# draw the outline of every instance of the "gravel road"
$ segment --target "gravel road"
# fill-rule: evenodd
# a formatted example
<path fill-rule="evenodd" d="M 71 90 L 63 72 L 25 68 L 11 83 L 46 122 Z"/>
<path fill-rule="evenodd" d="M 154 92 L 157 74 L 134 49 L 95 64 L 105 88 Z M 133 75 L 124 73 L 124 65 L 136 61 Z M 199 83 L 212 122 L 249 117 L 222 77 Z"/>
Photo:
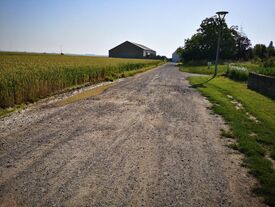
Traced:
<path fill-rule="evenodd" d="M 220 136 L 220 129 L 226 127 L 222 119 L 209 110 L 210 103 L 197 92 L 190 87 L 186 79 L 188 74 L 179 72 L 177 67 L 172 64 L 167 64 L 156 69 L 125 79 L 111 87 L 101 94 L 93 97 L 60 107 L 38 103 L 19 113 L 0 119 L 0 205 L 5 206 L 189 206 L 263 206 L 258 198 L 254 197 L 251 193 L 251 187 L 256 183 L 253 179 L 241 165 L 242 156 L 226 146 L 231 141 Z"/>

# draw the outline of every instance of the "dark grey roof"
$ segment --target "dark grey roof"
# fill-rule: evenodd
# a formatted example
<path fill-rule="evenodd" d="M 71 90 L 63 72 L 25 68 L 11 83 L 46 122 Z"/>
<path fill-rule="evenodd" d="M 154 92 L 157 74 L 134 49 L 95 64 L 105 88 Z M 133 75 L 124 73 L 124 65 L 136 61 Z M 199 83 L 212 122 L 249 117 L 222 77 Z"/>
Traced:
<path fill-rule="evenodd" d="M 142 49 L 143 50 L 156 52 L 156 51 L 149 48 L 143 45 L 136 43 L 128 41 L 126 41 L 117 46 L 111 49 L 110 50 L 110 51 L 115 49 L 128 42 L 129 43 L 134 45 Z"/>
<path fill-rule="evenodd" d="M 129 42 L 145 50 L 153 51 L 156 52 L 154 50 L 147 47 L 143 45 L 136 43 L 128 41 Z"/>

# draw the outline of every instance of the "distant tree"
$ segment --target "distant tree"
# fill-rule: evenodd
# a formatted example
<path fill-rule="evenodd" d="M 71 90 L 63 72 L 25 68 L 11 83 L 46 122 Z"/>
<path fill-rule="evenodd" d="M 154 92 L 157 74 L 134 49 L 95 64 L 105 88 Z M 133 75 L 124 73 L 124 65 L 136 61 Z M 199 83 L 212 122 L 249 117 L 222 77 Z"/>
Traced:
<path fill-rule="evenodd" d="M 222 29 L 221 51 L 220 55 L 221 59 L 245 59 L 249 58 L 251 51 L 251 44 L 249 39 L 243 34 L 239 32 L 237 26 L 233 26 L 229 28 L 225 21 L 220 24 L 218 17 L 214 16 L 203 20 L 196 34 L 195 34 L 190 38 L 185 40 L 185 45 L 180 50 L 181 57 L 183 61 L 188 62 L 212 61 L 215 59 L 217 43 L 219 29 L 220 25 Z"/>
<path fill-rule="evenodd" d="M 274 48 L 273 41 L 270 41 L 270 43 L 268 47 L 269 48 L 275 49 Z"/>
<path fill-rule="evenodd" d="M 203 59 L 207 59 L 203 56 L 207 56 L 207 52 L 206 54 L 204 51 L 206 50 L 203 50 L 204 45 L 200 44 L 202 43 L 202 34 L 198 33 L 194 35 L 189 39 L 186 39 L 184 48 L 182 52 L 182 60 L 190 62 L 190 61 L 194 61 Z M 206 55 L 204 55 L 205 53 Z"/>
<path fill-rule="evenodd" d="M 166 61 L 169 59 L 165 56 L 156 55 L 158 56 L 154 57 L 148 57 L 148 59 L 156 59 Z"/>
<path fill-rule="evenodd" d="M 234 32 L 236 44 L 236 59 L 241 60 L 248 60 L 252 58 L 252 53 L 251 42 L 249 38 L 245 35 L 240 33 L 235 30 Z"/>
<path fill-rule="evenodd" d="M 262 59 L 267 57 L 268 55 L 266 46 L 263 44 L 256 44 L 253 49 L 253 53 L 254 57 L 258 57 Z"/>
<path fill-rule="evenodd" d="M 271 57 L 275 56 L 275 49 L 273 45 L 273 41 L 271 41 L 267 49 L 268 56 Z"/>
<path fill-rule="evenodd" d="M 178 49 L 177 47 L 176 53 L 180 56 L 182 56 L 182 54 L 184 50 L 184 48 L 183 47 L 179 47 Z"/>

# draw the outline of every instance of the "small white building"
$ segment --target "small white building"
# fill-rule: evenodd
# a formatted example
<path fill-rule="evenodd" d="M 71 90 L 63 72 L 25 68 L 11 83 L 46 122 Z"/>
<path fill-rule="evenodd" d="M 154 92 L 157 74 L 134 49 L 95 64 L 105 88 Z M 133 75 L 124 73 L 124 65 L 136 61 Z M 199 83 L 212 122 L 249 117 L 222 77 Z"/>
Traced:
<path fill-rule="evenodd" d="M 180 62 L 181 59 L 178 53 L 177 52 L 176 50 L 172 55 L 172 62 Z"/>

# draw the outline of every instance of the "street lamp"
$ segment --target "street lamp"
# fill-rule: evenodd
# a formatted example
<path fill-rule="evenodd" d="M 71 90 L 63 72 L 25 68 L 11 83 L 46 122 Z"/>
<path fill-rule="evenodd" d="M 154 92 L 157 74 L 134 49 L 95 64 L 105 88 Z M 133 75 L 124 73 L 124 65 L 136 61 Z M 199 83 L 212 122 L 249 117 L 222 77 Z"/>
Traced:
<path fill-rule="evenodd" d="M 226 11 L 220 11 L 216 13 L 218 15 L 219 25 L 218 41 L 217 46 L 216 58 L 215 65 L 215 70 L 213 78 L 216 77 L 216 76 L 218 72 L 218 63 L 220 48 L 221 38 L 222 28 L 222 24 L 225 18 L 225 16 L 229 13 Z"/>

